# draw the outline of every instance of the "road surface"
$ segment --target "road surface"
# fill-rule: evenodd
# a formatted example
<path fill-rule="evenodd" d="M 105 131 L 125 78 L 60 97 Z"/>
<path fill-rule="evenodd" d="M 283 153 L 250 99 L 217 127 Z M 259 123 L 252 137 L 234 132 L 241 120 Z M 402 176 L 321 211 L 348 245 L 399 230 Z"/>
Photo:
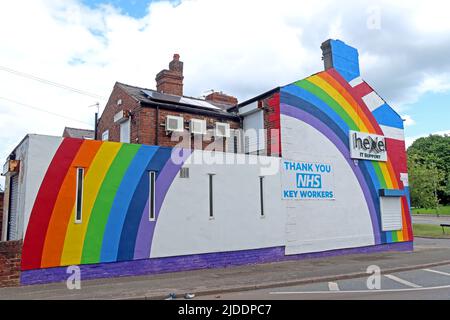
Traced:
<path fill-rule="evenodd" d="M 421 299 L 432 300 L 450 300 L 450 265 L 445 265 L 436 267 L 396 273 L 392 274 L 383 274 L 381 269 L 380 289 L 369 290 L 367 284 L 368 278 L 359 278 L 330 282 L 316 283 L 298 286 L 276 288 L 242 292 L 197 297 L 198 300 L 208 299 L 215 300 L 227 299 L 238 300 L 272 300 L 276 299 L 299 300 L 328 300 L 333 299 L 358 300 L 362 299 L 367 300 L 377 299 L 390 300 L 406 299 L 409 300 Z"/>

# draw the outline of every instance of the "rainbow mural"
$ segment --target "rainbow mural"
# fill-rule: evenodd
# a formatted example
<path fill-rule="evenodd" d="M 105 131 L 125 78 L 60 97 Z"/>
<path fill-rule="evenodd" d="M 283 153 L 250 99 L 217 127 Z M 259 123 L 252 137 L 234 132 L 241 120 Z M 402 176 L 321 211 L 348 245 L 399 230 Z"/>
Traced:
<path fill-rule="evenodd" d="M 157 265 L 169 260 L 150 259 L 155 228 L 161 208 L 167 193 L 181 167 L 193 152 L 185 149 L 62 138 L 55 153 L 49 162 L 32 207 L 27 225 L 22 253 L 22 270 L 32 273 L 37 270 L 72 265 L 91 265 L 139 260 L 153 262 Z M 400 177 L 407 172 L 404 141 L 384 133 L 386 127 L 399 129 L 402 134 L 402 121 L 388 105 L 379 106 L 376 110 L 370 108 L 363 98 L 374 91 L 363 81 L 348 81 L 335 69 L 330 69 L 278 89 L 269 99 L 268 104 L 273 113 L 268 118 L 272 128 L 280 128 L 282 134 L 270 144 L 273 149 L 280 149 L 283 130 L 282 116 L 294 118 L 311 126 L 323 134 L 337 148 L 349 165 L 361 188 L 370 213 L 375 246 L 393 247 L 400 242 L 409 242 L 413 241 L 408 187 Z M 387 162 L 359 160 L 357 166 L 350 157 L 349 140 L 349 130 L 371 133 L 385 136 L 388 158 Z M 402 190 L 402 230 L 382 232 L 380 205 L 380 190 Z M 221 254 L 225 263 L 229 263 L 234 254 L 238 263 L 248 256 L 248 252 L 235 253 L 211 252 L 206 256 L 190 258 L 174 257 L 171 263 L 177 263 L 175 258 L 193 263 L 200 267 L 210 266 L 206 259 L 210 259 L 212 266 Z M 79 167 L 85 168 L 82 213 L 82 223 L 75 223 L 76 173 Z M 155 197 L 156 221 L 149 221 L 149 171 L 156 171 L 156 193 Z M 267 262 L 286 259 L 283 246 L 278 248 L 256 248 L 267 252 Z M 258 251 L 250 261 L 257 261 L 262 253 Z M 192 254 L 186 249 L 185 255 Z M 62 271 L 60 279 L 66 275 Z"/>
<path fill-rule="evenodd" d="M 367 92 L 368 85 L 364 83 L 359 87 L 353 87 L 333 68 L 281 88 L 280 97 L 280 111 L 282 115 L 293 117 L 310 125 L 322 133 L 337 147 L 352 169 L 363 191 L 371 216 L 373 230 L 376 244 L 412 241 L 413 237 L 410 218 L 408 188 L 404 186 L 400 178 L 400 173 L 407 173 L 405 157 L 399 156 L 405 153 L 404 142 L 399 140 L 386 138 L 386 142 L 388 153 L 388 162 L 383 162 L 360 160 L 356 166 L 350 158 L 349 141 L 349 131 L 353 130 L 381 135 L 385 135 L 373 114 L 362 99 L 362 94 Z M 405 191 L 402 200 L 402 214 L 403 228 L 399 231 L 381 232 L 381 219 L 379 195 L 381 189 L 401 189 Z M 367 90 L 361 90 L 362 86 Z"/>
<path fill-rule="evenodd" d="M 156 171 L 156 190 L 155 204 L 157 217 L 168 189 L 184 161 L 190 154 L 190 150 L 150 146 L 65 138 L 61 143 L 49 166 L 41 185 L 33 207 L 25 236 L 22 255 L 22 270 L 26 270 L 78 264 L 91 264 L 149 258 L 155 222 L 149 220 L 148 200 L 149 196 L 149 171 Z M 82 223 L 75 225 L 76 168 L 85 167 Z M 174 163 L 171 158 L 172 151 L 178 152 L 179 163 Z"/>

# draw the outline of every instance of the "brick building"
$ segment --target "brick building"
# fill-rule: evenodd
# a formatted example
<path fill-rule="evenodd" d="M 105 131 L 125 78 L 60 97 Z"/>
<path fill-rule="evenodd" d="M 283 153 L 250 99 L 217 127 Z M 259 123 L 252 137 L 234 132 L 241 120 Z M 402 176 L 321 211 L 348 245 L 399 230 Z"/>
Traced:
<path fill-rule="evenodd" d="M 20 285 L 67 281 L 67 266 L 79 265 L 83 279 L 139 275 L 302 259 L 317 256 L 388 251 L 413 250 L 413 237 L 409 203 L 408 175 L 402 118 L 360 76 L 358 51 L 339 40 L 328 40 L 322 46 L 325 70 L 286 85 L 271 90 L 239 104 L 231 97 L 216 92 L 203 100 L 183 96 L 183 66 L 178 55 L 157 77 L 157 91 L 116 83 L 109 102 L 100 120 L 97 138 L 114 141 L 132 142 L 137 144 L 97 141 L 29 134 L 12 150 L 3 169 L 5 180 L 5 211 L 2 235 L 4 242 L 0 242 L 0 259 L 7 268 L 0 269 L 0 285 L 15 285 L 20 271 Z M 225 162 L 208 161 L 222 154 L 202 145 L 196 150 L 171 148 L 178 133 L 213 141 L 226 148 L 234 144 L 232 131 L 244 134 L 244 154 L 226 153 Z M 376 141 L 377 148 L 371 148 L 371 141 Z"/>
<path fill-rule="evenodd" d="M 102 140 L 173 147 L 179 144 L 183 136 L 183 147 L 189 147 L 195 149 L 205 149 L 208 145 L 218 151 L 256 153 L 262 154 L 266 150 L 271 150 L 270 141 L 274 140 L 269 137 L 260 138 L 257 134 L 245 135 L 241 129 L 245 129 L 245 117 L 240 113 L 237 99 L 221 92 L 212 92 L 203 99 L 183 96 L 183 63 L 179 59 L 179 55 L 175 54 L 167 70 L 163 70 L 156 75 L 156 90 L 133 86 L 117 82 L 114 86 L 112 92 L 98 123 L 97 139 Z M 269 101 L 270 92 L 259 97 L 256 107 L 261 111 L 258 116 L 261 120 L 260 129 L 272 127 L 263 125 L 270 122 L 269 117 L 271 111 Z M 253 120 L 250 128 L 255 128 Z"/>

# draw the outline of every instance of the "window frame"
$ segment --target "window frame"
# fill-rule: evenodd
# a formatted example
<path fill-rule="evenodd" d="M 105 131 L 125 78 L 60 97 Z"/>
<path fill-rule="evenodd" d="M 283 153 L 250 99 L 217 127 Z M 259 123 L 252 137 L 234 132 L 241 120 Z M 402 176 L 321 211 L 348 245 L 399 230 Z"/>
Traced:
<path fill-rule="evenodd" d="M 155 199 L 156 191 L 156 171 L 152 170 L 150 171 L 149 172 L 149 193 L 148 197 L 149 203 L 149 213 L 148 211 L 149 217 L 149 221 L 152 222 L 156 221 L 156 197 Z"/>
<path fill-rule="evenodd" d="M 84 189 L 84 178 L 85 168 L 81 167 L 76 167 L 76 174 L 75 205 L 75 224 L 82 224 L 83 220 L 83 211 Z M 80 179 L 81 177 L 81 191 L 80 188 Z M 81 172 L 81 176 L 80 177 L 80 172 Z"/>
<path fill-rule="evenodd" d="M 109 129 L 107 130 L 105 130 L 102 134 L 102 141 L 109 141 Z M 105 138 L 106 136 L 106 140 Z"/>
<path fill-rule="evenodd" d="M 402 205 L 402 198 L 399 196 L 380 196 L 380 207 L 381 227 L 381 231 L 386 232 L 395 232 L 403 230 Z M 395 215 L 393 215 L 392 208 L 395 204 Z"/>
<path fill-rule="evenodd" d="M 264 184 L 265 178 L 264 176 L 260 176 L 259 178 L 259 182 L 260 200 L 260 216 L 261 218 L 265 218 L 266 216 L 264 202 Z"/>
<path fill-rule="evenodd" d="M 213 179 L 216 174 L 212 173 L 209 173 L 208 176 L 208 189 L 209 209 L 209 218 L 210 220 L 214 220 L 215 219 L 214 210 L 214 179 Z"/>

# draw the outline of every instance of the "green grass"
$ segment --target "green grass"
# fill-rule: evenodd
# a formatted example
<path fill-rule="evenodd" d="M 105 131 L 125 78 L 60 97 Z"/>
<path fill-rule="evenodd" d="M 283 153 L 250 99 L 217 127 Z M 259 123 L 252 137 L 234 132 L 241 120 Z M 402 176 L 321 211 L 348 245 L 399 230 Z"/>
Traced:
<path fill-rule="evenodd" d="M 446 206 L 440 206 L 438 212 L 436 209 L 432 209 L 416 208 L 412 209 L 412 213 L 415 214 L 434 214 L 434 215 L 438 213 L 441 215 L 450 215 L 450 206 L 448 205 Z"/>
<path fill-rule="evenodd" d="M 442 238 L 449 238 L 450 240 L 450 228 L 444 228 L 445 229 L 445 233 L 444 235 L 442 229 L 439 225 L 423 224 L 413 224 L 413 232 L 414 236 L 421 237 Z"/>

